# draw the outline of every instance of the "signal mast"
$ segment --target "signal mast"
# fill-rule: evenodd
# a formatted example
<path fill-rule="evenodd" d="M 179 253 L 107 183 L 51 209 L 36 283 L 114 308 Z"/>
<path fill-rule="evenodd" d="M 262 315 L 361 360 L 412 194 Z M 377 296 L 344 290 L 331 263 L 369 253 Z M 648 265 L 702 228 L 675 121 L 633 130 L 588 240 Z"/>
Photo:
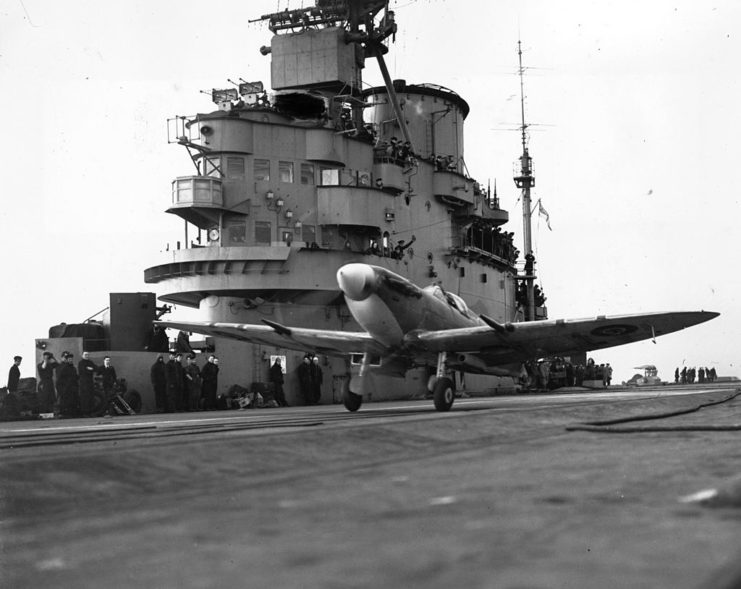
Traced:
<path fill-rule="evenodd" d="M 534 257 L 532 249 L 531 215 L 531 197 L 530 190 L 535 184 L 535 179 L 532 168 L 532 159 L 529 154 L 527 139 L 527 130 L 528 126 L 525 121 L 524 100 L 524 69 L 522 63 L 522 56 L 521 41 L 518 41 L 519 72 L 521 96 L 521 132 L 522 154 L 520 158 L 520 172 L 514 179 L 515 184 L 522 192 L 524 250 L 526 259 L 524 279 L 527 291 L 527 304 L 525 318 L 526 322 L 535 320 L 534 283 L 535 279 L 534 268 Z"/>

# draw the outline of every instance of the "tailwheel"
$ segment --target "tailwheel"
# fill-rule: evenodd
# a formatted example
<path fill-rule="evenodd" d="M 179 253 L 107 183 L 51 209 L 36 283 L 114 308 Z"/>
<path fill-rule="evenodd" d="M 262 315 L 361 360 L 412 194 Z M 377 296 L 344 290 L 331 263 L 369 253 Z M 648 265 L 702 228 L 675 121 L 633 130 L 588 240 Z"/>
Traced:
<path fill-rule="evenodd" d="M 437 411 L 449 411 L 453 404 L 455 397 L 455 392 L 454 385 L 451 379 L 446 377 L 437 378 L 433 391 L 434 405 Z"/>
<path fill-rule="evenodd" d="M 348 390 L 344 393 L 343 398 L 343 402 L 346 409 L 351 412 L 355 412 L 361 407 L 362 403 L 363 397 Z"/>

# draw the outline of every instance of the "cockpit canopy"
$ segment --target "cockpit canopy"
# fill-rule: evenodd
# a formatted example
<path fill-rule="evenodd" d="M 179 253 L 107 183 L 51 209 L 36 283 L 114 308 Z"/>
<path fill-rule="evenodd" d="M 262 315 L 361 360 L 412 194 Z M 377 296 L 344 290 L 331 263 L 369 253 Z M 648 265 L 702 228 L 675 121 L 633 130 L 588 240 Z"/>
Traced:
<path fill-rule="evenodd" d="M 423 289 L 427 291 L 437 298 L 448 303 L 452 307 L 466 317 L 471 317 L 471 313 L 467 305 L 463 299 L 457 295 L 443 290 L 439 285 L 431 285 Z"/>

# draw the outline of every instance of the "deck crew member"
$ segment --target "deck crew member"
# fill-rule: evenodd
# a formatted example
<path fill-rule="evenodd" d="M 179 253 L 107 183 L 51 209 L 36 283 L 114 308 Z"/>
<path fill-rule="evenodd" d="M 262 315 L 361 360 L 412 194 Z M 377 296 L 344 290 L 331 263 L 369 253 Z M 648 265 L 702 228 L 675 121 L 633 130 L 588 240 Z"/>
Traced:
<path fill-rule="evenodd" d="M 312 387 L 310 365 L 311 367 L 311 361 L 310 357 L 307 353 L 303 359 L 302 363 L 297 370 L 301 397 L 306 405 L 311 405 L 313 403 Z"/>
<path fill-rule="evenodd" d="M 214 355 L 210 355 L 201 372 L 202 382 L 202 393 L 204 410 L 216 410 L 216 398 L 218 386 L 218 375 L 219 369 L 218 364 L 218 360 Z"/>
<path fill-rule="evenodd" d="M 169 359 L 165 366 L 166 391 L 165 402 L 165 412 L 174 412 L 177 407 L 177 399 L 179 392 L 177 380 L 176 355 L 174 350 L 171 350 L 169 354 Z"/>
<path fill-rule="evenodd" d="M 150 369 L 150 379 L 154 391 L 156 408 L 157 412 L 164 412 L 167 406 L 166 399 L 167 384 L 165 364 L 162 355 L 159 355 Z"/>
<path fill-rule="evenodd" d="M 82 354 L 82 358 L 78 364 L 79 392 L 79 399 L 80 413 L 84 416 L 90 416 L 93 411 L 94 385 L 94 377 L 97 367 L 89 357 L 89 352 L 85 351 Z"/>
<path fill-rule="evenodd" d="M 269 380 L 274 384 L 274 398 L 278 405 L 282 407 L 288 406 L 283 389 L 284 379 L 282 367 L 281 363 L 277 357 L 274 363 L 270 368 L 269 373 Z"/>
<path fill-rule="evenodd" d="M 20 372 L 19 367 L 22 361 L 22 356 L 14 356 L 14 363 L 10 368 L 8 377 L 7 388 L 9 393 L 13 393 L 17 392 L 19 384 L 20 378 Z"/>
<path fill-rule="evenodd" d="M 53 378 L 54 370 L 59 364 L 51 352 L 44 352 L 42 362 L 37 365 L 37 369 L 39 377 L 38 391 L 40 407 L 39 410 L 42 413 L 49 413 L 53 412 L 56 399 L 56 395 Z"/>
<path fill-rule="evenodd" d="M 115 368 L 112 366 L 110 357 L 106 355 L 103 366 L 99 368 L 99 372 L 102 376 L 102 384 L 104 393 L 104 397 L 109 406 L 109 412 L 112 416 L 116 414 L 114 407 L 113 399 L 115 394 L 114 390 L 117 379 Z"/>
<path fill-rule="evenodd" d="M 185 371 L 182 362 L 182 354 L 178 351 L 175 356 L 175 362 L 174 369 L 175 367 L 176 387 L 175 410 L 179 412 L 181 411 L 185 411 L 187 407 L 187 391 L 185 387 Z"/>
<path fill-rule="evenodd" d="M 63 362 L 57 367 L 57 389 L 59 397 L 59 411 L 61 417 L 74 417 L 78 415 L 79 411 L 78 384 L 78 376 L 77 371 L 73 363 L 73 354 L 66 352 L 62 354 Z"/>
<path fill-rule="evenodd" d="M 184 410 L 191 411 L 198 411 L 202 388 L 202 382 L 201 371 L 195 360 L 195 354 L 190 354 L 187 358 L 187 364 L 184 370 L 185 382 L 184 380 L 187 399 L 187 404 Z"/>
<path fill-rule="evenodd" d="M 323 380 L 323 373 L 321 368 L 319 365 L 319 358 L 315 356 L 312 359 L 310 370 L 311 380 L 311 386 L 312 400 L 314 404 L 319 404 L 321 400 L 321 388 Z"/>

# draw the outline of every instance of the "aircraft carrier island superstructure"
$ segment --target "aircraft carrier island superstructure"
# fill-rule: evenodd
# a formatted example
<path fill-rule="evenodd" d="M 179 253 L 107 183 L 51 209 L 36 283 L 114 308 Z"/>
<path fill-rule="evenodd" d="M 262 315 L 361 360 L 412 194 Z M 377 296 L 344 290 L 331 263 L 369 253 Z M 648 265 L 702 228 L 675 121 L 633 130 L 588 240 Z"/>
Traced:
<path fill-rule="evenodd" d="M 397 32 L 393 14 L 381 0 L 318 1 L 315 6 L 263 16 L 273 34 L 270 46 L 260 50 L 271 59 L 271 92 L 266 92 L 261 82 L 244 82 L 227 90 L 213 90 L 214 112 L 169 120 L 171 142 L 182 144 L 192 159 L 192 173 L 174 178 L 169 212 L 185 220 L 183 246 L 163 253 L 163 258 L 145 271 L 145 282 L 156 286 L 161 301 L 200 309 L 199 320 L 259 324 L 264 319 L 291 326 L 359 330 L 346 307 L 335 277 L 338 267 L 350 262 L 363 262 L 387 268 L 423 286 L 434 282 L 465 299 L 471 309 L 503 322 L 525 318 L 516 300 L 518 251 L 505 227 L 509 217 L 494 194 L 470 175 L 464 159 L 464 123 L 470 107 L 462 97 L 441 85 L 390 80 L 384 61 L 387 40 Z M 289 403 L 298 388 L 293 378 L 303 353 L 216 338 L 216 354 L 222 359 L 220 381 L 226 385 L 266 381 L 271 355 L 286 356 Z M 429 368 L 411 369 L 405 380 L 375 375 L 372 399 L 400 398 L 425 392 Z M 339 401 L 354 368 L 350 360 L 320 356 L 324 374 L 323 399 Z M 362 85 L 362 69 L 378 64 L 386 85 L 366 89 Z M 480 391 L 505 384 L 495 377 L 470 377 Z"/>

